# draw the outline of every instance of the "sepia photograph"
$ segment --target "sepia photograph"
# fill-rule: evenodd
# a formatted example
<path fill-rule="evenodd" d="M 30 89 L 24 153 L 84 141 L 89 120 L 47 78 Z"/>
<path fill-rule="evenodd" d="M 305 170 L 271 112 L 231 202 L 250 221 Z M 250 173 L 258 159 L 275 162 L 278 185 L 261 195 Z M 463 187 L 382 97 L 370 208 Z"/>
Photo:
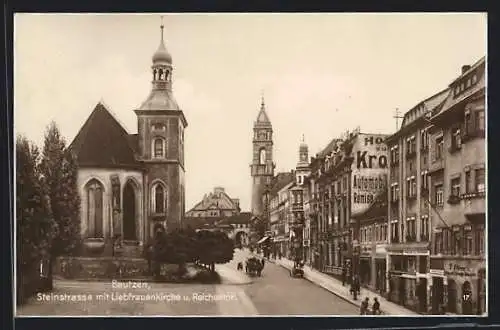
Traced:
<path fill-rule="evenodd" d="M 488 316 L 488 258 L 486 120 L 487 74 L 487 13 L 270 13 L 38 14 L 18 13 L 14 15 L 14 114 L 15 167 L 14 260 L 14 315 L 18 317 L 278 317 L 282 316 L 321 317 L 429 317 Z"/>

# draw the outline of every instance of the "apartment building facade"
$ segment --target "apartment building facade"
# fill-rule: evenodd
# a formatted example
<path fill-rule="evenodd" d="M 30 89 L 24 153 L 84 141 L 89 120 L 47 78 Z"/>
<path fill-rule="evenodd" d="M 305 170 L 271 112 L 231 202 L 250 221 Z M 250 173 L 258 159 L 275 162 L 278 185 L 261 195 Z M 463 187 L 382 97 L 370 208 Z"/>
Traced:
<path fill-rule="evenodd" d="M 483 58 L 471 66 L 463 66 L 460 76 L 449 85 L 450 92 L 442 107 L 433 112 L 430 120 L 433 124 L 430 130 L 431 148 L 430 183 L 429 198 L 435 206 L 436 210 L 431 218 L 433 243 L 431 251 L 430 272 L 432 287 L 432 310 L 442 309 L 448 312 L 468 315 L 486 313 L 486 288 L 487 284 L 486 273 L 486 214 L 485 105 L 486 81 L 486 62 Z"/>
<path fill-rule="evenodd" d="M 390 153 L 389 176 L 388 211 L 389 244 L 387 248 L 389 273 L 387 286 L 389 299 L 394 302 L 420 312 L 426 312 L 429 301 L 430 284 L 428 275 L 430 248 L 430 205 L 426 199 L 422 197 L 421 191 L 428 188 L 429 180 L 429 123 L 428 114 L 435 109 L 441 107 L 448 94 L 446 89 L 421 102 L 405 113 L 401 127 L 397 132 L 386 139 Z"/>

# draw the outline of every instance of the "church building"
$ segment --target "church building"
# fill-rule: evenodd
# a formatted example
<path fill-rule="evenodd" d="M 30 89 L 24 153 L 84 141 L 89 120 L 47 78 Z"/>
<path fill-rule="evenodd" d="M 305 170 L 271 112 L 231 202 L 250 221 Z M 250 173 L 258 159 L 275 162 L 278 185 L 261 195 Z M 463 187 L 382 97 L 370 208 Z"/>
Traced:
<path fill-rule="evenodd" d="M 86 250 L 98 255 L 114 255 L 118 246 L 123 255 L 135 255 L 141 253 L 143 245 L 151 239 L 155 230 L 161 226 L 167 230 L 181 227 L 185 209 L 184 131 L 187 126 L 186 118 L 174 98 L 172 91 L 172 58 L 164 45 L 162 24 L 160 46 L 153 56 L 151 69 L 152 79 L 152 89 L 145 101 L 134 111 L 137 117 L 137 134 L 128 133 L 104 104 L 98 103 L 68 148 L 76 155 L 78 166 L 78 187 L 81 198 L 81 232 Z"/>

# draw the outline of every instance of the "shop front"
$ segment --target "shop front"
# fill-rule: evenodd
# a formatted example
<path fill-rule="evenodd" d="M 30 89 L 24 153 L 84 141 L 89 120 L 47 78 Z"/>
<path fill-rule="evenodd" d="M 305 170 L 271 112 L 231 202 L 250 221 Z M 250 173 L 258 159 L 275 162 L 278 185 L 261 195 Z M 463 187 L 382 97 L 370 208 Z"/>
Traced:
<path fill-rule="evenodd" d="M 444 260 L 444 274 L 447 278 L 447 308 L 448 312 L 465 315 L 483 314 L 485 311 L 486 299 L 485 260 L 469 259 L 459 259 L 457 260 Z"/>
<path fill-rule="evenodd" d="M 372 276 L 371 278 L 372 270 L 372 258 L 371 251 L 370 249 L 365 247 L 366 248 L 361 249 L 361 251 L 359 255 L 359 275 L 360 281 L 362 286 L 369 287 L 371 286 L 372 282 Z"/>
<path fill-rule="evenodd" d="M 389 299 L 394 302 L 415 311 L 421 311 L 426 312 L 428 299 L 427 294 L 428 283 L 427 278 L 427 262 L 429 253 L 427 244 L 411 245 L 412 246 L 399 244 L 388 247 L 389 257 Z"/>
<path fill-rule="evenodd" d="M 374 288 L 377 292 L 384 293 L 387 291 L 387 284 L 386 280 L 387 276 L 387 252 L 385 244 L 377 244 L 375 248 L 374 259 L 373 257 L 374 263 L 374 274 L 375 278 L 374 283 Z"/>
<path fill-rule="evenodd" d="M 485 260 L 477 258 L 460 259 L 434 258 L 431 261 L 432 292 L 431 305 L 431 313 L 436 314 L 449 313 L 465 315 L 483 315 L 486 311 L 486 289 Z"/>

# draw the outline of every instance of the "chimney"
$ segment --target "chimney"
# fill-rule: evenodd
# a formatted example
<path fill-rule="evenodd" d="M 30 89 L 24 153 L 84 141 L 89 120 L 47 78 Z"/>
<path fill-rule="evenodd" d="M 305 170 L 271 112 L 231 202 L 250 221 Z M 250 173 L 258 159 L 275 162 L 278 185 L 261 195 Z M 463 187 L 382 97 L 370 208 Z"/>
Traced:
<path fill-rule="evenodd" d="M 463 65 L 462 68 L 462 74 L 463 74 L 468 71 L 471 67 L 470 65 Z"/>

